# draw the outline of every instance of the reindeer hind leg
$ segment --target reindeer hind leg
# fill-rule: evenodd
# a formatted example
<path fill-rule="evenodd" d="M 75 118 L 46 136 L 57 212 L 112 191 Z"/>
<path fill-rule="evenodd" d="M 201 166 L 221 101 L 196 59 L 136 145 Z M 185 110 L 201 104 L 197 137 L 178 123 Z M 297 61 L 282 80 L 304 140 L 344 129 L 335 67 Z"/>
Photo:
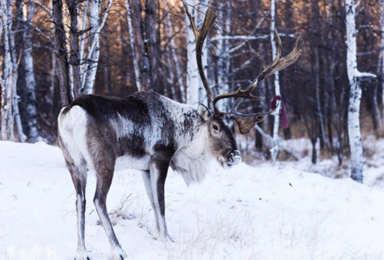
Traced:
<path fill-rule="evenodd" d="M 73 159 L 69 154 L 67 150 L 59 138 L 59 142 L 63 152 L 66 164 L 71 175 L 72 180 L 76 191 L 76 201 L 77 219 L 77 223 L 78 243 L 76 255 L 76 260 L 90 260 L 87 256 L 87 251 L 85 245 L 85 218 L 86 202 L 86 198 L 85 191 L 86 193 L 87 173 L 87 169 L 86 164 L 84 158 L 78 158 L 77 163 L 75 163 Z"/>

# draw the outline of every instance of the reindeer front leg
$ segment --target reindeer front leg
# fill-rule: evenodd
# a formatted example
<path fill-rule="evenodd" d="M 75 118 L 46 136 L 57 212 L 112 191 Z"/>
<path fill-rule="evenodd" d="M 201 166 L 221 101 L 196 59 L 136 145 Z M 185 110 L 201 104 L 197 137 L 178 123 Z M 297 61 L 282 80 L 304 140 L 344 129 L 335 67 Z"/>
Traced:
<path fill-rule="evenodd" d="M 150 164 L 150 185 L 152 189 L 153 201 L 155 213 L 157 215 L 156 222 L 158 230 L 158 240 L 164 241 L 169 240 L 174 242 L 172 238 L 168 233 L 165 218 L 165 209 L 164 190 L 165 182 L 169 165 L 169 160 L 154 160 Z"/>

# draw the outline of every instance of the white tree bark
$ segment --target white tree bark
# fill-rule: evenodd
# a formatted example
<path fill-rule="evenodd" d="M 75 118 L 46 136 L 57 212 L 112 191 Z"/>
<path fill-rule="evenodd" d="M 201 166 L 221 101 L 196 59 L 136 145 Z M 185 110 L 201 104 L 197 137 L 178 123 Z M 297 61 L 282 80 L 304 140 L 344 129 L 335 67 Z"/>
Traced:
<path fill-rule="evenodd" d="M 86 94 L 90 94 L 94 93 L 94 83 L 96 75 L 97 67 L 99 59 L 99 43 L 100 33 L 103 28 L 109 12 L 111 6 L 112 0 L 109 0 L 102 20 L 101 24 L 99 24 L 99 12 L 101 5 L 101 0 L 91 0 L 90 9 L 90 24 L 92 28 L 91 33 L 92 36 L 90 41 L 88 54 L 87 57 L 87 61 L 88 61 L 85 65 L 83 76 L 81 81 L 81 85 L 80 89 L 82 93 Z"/>
<path fill-rule="evenodd" d="M 46 97 L 47 102 L 52 106 L 53 106 L 54 93 L 55 89 L 55 84 L 56 66 L 56 53 L 54 50 L 51 54 L 52 62 L 51 61 L 52 66 L 51 73 L 51 82 L 49 94 Z M 55 24 L 53 23 L 51 23 L 51 32 L 53 36 L 55 32 Z M 49 9 L 49 12 L 52 13 L 52 9 L 53 8 Z M 80 59 L 82 59 L 82 53 L 81 53 L 80 54 Z M 81 51 L 81 49 L 80 48 L 80 53 Z"/>
<path fill-rule="evenodd" d="M 324 121 L 322 112 L 321 108 L 320 91 L 320 71 L 319 56 L 318 47 L 315 47 L 314 51 L 315 53 L 315 62 L 316 72 L 315 77 L 316 97 L 317 113 L 319 117 L 321 134 L 322 140 L 326 143 L 328 143 L 325 133 Z"/>
<path fill-rule="evenodd" d="M 28 136 L 31 142 L 36 142 L 38 138 L 37 120 L 36 117 L 37 113 L 36 106 L 36 84 L 34 70 L 32 53 L 31 32 L 30 30 L 25 30 L 23 34 L 24 45 L 23 52 L 23 57 L 25 73 L 25 83 L 26 98 L 25 102 L 27 103 L 26 106 L 27 111 L 26 112 L 28 128 L 29 129 Z M 28 13 L 24 12 L 24 21 L 26 21 L 31 25 L 33 21 L 34 9 L 33 3 L 28 3 Z"/>
<path fill-rule="evenodd" d="M 10 140 L 10 123 L 12 120 L 12 113 L 13 105 L 12 107 L 13 95 L 13 75 L 12 71 L 13 67 L 11 56 L 10 39 L 10 32 L 12 28 L 10 27 L 11 23 L 12 7 L 12 1 L 8 0 L 6 1 L 2 1 L 1 6 L 2 11 L 3 15 L 2 15 L 4 34 L 4 52 L 5 50 L 4 59 L 4 63 L 3 74 L 4 78 L 2 91 L 1 116 L 1 140 Z"/>
<path fill-rule="evenodd" d="M 380 52 L 380 57 L 379 62 L 380 64 L 379 69 L 382 71 L 378 72 L 381 74 L 382 78 L 381 84 L 382 90 L 382 102 L 383 106 L 382 117 L 384 120 L 384 0 L 381 0 L 380 3 L 380 20 L 381 34 L 381 38 L 380 47 L 381 45 Z M 378 113 L 378 117 L 380 117 L 380 113 Z M 380 124 L 382 124 L 382 120 L 380 120 Z"/>
<path fill-rule="evenodd" d="M 208 61 L 208 54 L 210 42 L 209 35 L 207 35 L 205 42 L 204 46 L 203 44 L 202 54 L 201 59 L 202 57 L 202 64 L 204 71 L 205 75 L 207 75 L 207 79 L 209 84 L 209 86 L 212 81 L 210 80 L 211 78 L 208 74 L 208 65 L 207 67 Z M 202 26 L 205 18 L 205 14 L 208 8 L 209 0 L 200 0 L 200 8 L 198 13 L 197 14 L 197 23 L 200 29 Z M 198 95 L 198 103 L 204 103 L 207 96 L 206 93 L 204 86 L 201 80 L 199 80 Z"/>
<path fill-rule="evenodd" d="M 86 34 L 84 32 L 81 37 L 79 50 L 79 54 L 80 64 L 82 64 L 83 60 L 84 53 L 85 37 Z M 84 6 L 82 16 L 82 31 L 86 30 L 85 29 L 86 23 L 86 19 L 88 11 L 89 0 L 85 0 L 87 1 L 84 4 Z M 84 71 L 81 71 L 81 73 L 84 73 Z"/>
<path fill-rule="evenodd" d="M 132 53 L 132 58 L 134 70 L 136 86 L 137 86 L 138 91 L 141 91 L 140 74 L 139 63 L 138 65 L 137 59 L 134 58 L 136 54 L 135 51 L 136 50 L 135 45 L 135 40 L 132 23 L 132 18 L 130 2 L 127 0 L 125 0 L 126 7 L 127 11 L 127 19 L 129 34 Z"/>
<path fill-rule="evenodd" d="M 217 45 L 217 53 L 219 57 L 218 76 L 218 84 L 219 94 L 229 93 L 229 76 L 228 78 L 230 65 L 229 41 L 223 37 L 218 40 Z M 229 0 L 225 3 L 221 2 L 220 6 L 220 10 L 218 16 L 218 23 L 222 25 L 223 31 L 227 33 L 230 32 L 230 19 L 231 1 Z M 226 111 L 228 104 L 228 99 L 224 99 L 218 103 L 220 111 Z M 225 18 L 223 10 L 226 10 L 227 15 Z"/>
<path fill-rule="evenodd" d="M 24 133 L 22 128 L 22 124 L 20 115 L 19 110 L 19 102 L 17 94 L 17 84 L 14 84 L 14 94 L 15 92 L 14 98 L 13 107 L 16 124 L 17 128 L 18 138 L 20 142 L 26 142 L 27 138 Z"/>
<path fill-rule="evenodd" d="M 187 95 L 186 99 L 188 104 L 199 104 L 199 89 L 200 81 L 197 64 L 196 57 L 195 39 L 190 23 L 188 16 L 185 14 L 186 31 L 187 49 Z M 195 7 L 197 0 L 187 0 L 186 3 Z M 191 11 L 191 15 L 196 18 L 196 12 L 195 8 L 189 7 Z"/>
<path fill-rule="evenodd" d="M 95 47 L 90 53 L 92 52 L 91 59 L 87 62 L 92 62 L 88 66 L 88 70 L 85 71 L 86 75 L 85 89 L 85 93 L 90 94 L 94 92 L 93 86 L 96 75 L 97 68 L 99 57 L 100 52 L 99 51 L 100 46 L 99 43 L 99 35 L 97 34 L 97 30 L 99 26 L 99 15 L 101 4 L 101 0 L 90 0 L 90 12 L 89 23 L 92 28 L 91 33 L 91 38 L 90 42 L 95 41 Z"/>
<path fill-rule="evenodd" d="M 356 35 L 357 33 L 355 24 L 356 14 L 356 6 L 353 0 L 345 0 L 346 16 L 346 34 L 347 56 L 347 70 L 350 87 L 350 93 L 348 113 L 348 129 L 351 158 L 351 178 L 359 182 L 363 183 L 363 153 L 360 129 L 360 122 L 359 118 L 360 114 L 360 106 L 362 91 L 359 82 L 359 77 L 375 77 L 374 74 L 359 72 L 357 68 L 357 52 Z"/>
<path fill-rule="evenodd" d="M 1 91 L 0 96 L 0 139 L 4 140 L 5 139 L 3 135 L 3 129 L 5 121 L 5 110 L 4 112 L 5 100 L 6 92 L 4 79 L 0 76 L 0 87 Z M 5 3 L 3 2 L 1 2 L 0 7 L 0 43 L 2 37 L 4 25 L 3 26 L 3 21 L 5 17 Z"/>
<path fill-rule="evenodd" d="M 275 163 L 276 161 L 279 149 L 279 125 L 280 123 L 279 118 L 280 106 L 279 106 L 276 111 L 277 111 L 275 117 L 274 116 L 273 138 L 273 146 L 270 151 L 271 153 L 272 163 Z M 275 38 L 275 22 L 276 8 L 275 3 L 276 5 L 276 0 L 271 0 L 271 17 L 270 34 L 272 50 L 272 58 L 275 59 L 277 54 L 277 48 Z M 274 76 L 275 96 L 280 95 L 279 73 L 275 71 Z"/>

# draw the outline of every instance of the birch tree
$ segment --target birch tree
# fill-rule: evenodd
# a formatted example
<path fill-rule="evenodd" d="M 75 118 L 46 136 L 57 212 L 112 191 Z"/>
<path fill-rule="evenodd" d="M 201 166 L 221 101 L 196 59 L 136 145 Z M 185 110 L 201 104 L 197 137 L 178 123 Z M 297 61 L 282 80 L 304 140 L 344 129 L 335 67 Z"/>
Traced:
<path fill-rule="evenodd" d="M 213 73 L 208 73 L 208 58 L 210 42 L 210 38 L 208 34 L 205 41 L 207 42 L 203 45 L 202 55 L 201 58 L 202 59 L 202 63 L 205 75 L 208 75 L 208 82 L 210 83 L 213 81 L 211 80 Z M 197 19 L 198 25 L 200 28 L 203 24 L 205 18 L 205 14 L 208 8 L 209 0 L 200 0 L 199 9 L 197 13 Z M 207 96 L 204 87 L 203 83 L 200 79 L 199 81 L 198 92 L 198 103 L 204 103 L 205 100 Z"/>
<path fill-rule="evenodd" d="M 219 94 L 228 93 L 230 89 L 229 88 L 229 77 L 230 59 L 229 44 L 229 40 L 223 37 L 218 39 L 217 44 L 217 50 L 219 62 L 218 63 L 218 80 Z M 230 21 L 231 1 L 229 0 L 226 2 L 220 2 L 220 10 L 218 14 L 218 21 L 222 26 L 222 31 L 226 33 L 230 33 Z M 223 100 L 219 105 L 219 109 L 222 111 L 226 111 L 228 102 L 228 100 Z M 226 10 L 226 17 L 224 17 L 224 10 Z"/>
<path fill-rule="evenodd" d="M 131 6 L 132 22 L 135 45 L 135 53 L 133 58 L 138 65 L 140 73 L 139 75 L 139 79 L 141 90 L 147 90 L 151 89 L 150 68 L 150 63 L 147 50 L 146 52 L 145 35 L 145 26 L 144 28 L 145 21 L 142 17 L 142 6 L 140 0 L 132 0 L 130 3 Z"/>
<path fill-rule="evenodd" d="M 190 29 L 191 25 L 188 17 L 185 13 L 186 34 L 187 48 L 187 94 L 186 99 L 189 104 L 199 104 L 199 90 L 200 82 L 197 64 L 196 57 L 196 53 L 195 38 L 192 30 Z M 197 13 L 195 9 L 196 3 L 197 5 L 197 0 L 187 0 L 186 3 L 191 6 L 191 4 L 193 8 L 188 7 L 190 8 L 192 17 L 196 17 Z"/>
<path fill-rule="evenodd" d="M 127 19 L 129 35 L 131 48 L 131 53 L 133 64 L 135 79 L 136 86 L 138 91 L 141 91 L 140 75 L 140 71 L 138 59 L 136 57 L 137 55 L 135 54 L 136 48 L 135 38 L 133 29 L 132 20 L 131 7 L 130 2 L 129 0 L 125 0 L 126 9 L 127 15 Z"/>
<path fill-rule="evenodd" d="M 78 32 L 79 34 L 78 25 L 78 21 L 79 11 L 78 0 L 67 0 L 67 4 L 69 12 L 70 18 L 70 27 L 69 25 L 70 30 L 69 35 L 70 33 L 70 40 L 69 44 L 70 48 L 69 59 L 70 86 L 73 98 L 77 98 L 79 95 L 79 86 L 81 73 L 80 70 L 80 54 Z"/>
<path fill-rule="evenodd" d="M 38 139 L 37 118 L 36 97 L 36 84 L 34 68 L 34 60 L 32 54 L 31 29 L 29 26 L 25 26 L 25 29 L 23 33 L 23 45 L 22 56 L 25 75 L 24 74 L 25 86 L 25 98 L 24 102 L 26 106 L 26 118 L 25 118 L 28 127 L 27 130 L 28 137 L 30 142 L 36 142 Z M 30 1 L 24 10 L 23 19 L 26 24 L 32 24 L 35 9 L 33 4 Z"/>
<path fill-rule="evenodd" d="M 12 0 L 1 1 L 1 8 L 2 16 L 1 16 L 4 33 L 4 63 L 3 70 L 4 80 L 2 80 L 2 84 L 1 109 L 1 140 L 12 140 L 13 120 L 14 82 L 13 67 L 11 53 L 12 51 L 10 43 L 11 40 L 10 33 L 12 29 Z"/>
<path fill-rule="evenodd" d="M 360 86 L 360 77 L 375 77 L 374 74 L 363 72 L 359 72 L 357 66 L 357 51 L 356 34 L 357 34 L 355 22 L 356 16 L 356 10 L 357 4 L 354 3 L 354 0 L 345 0 L 346 16 L 346 34 L 347 56 L 347 71 L 350 88 L 348 114 L 348 129 L 349 141 L 351 156 L 351 178 L 358 182 L 363 183 L 363 153 L 360 129 L 360 105 L 362 94 L 362 90 Z"/>
<path fill-rule="evenodd" d="M 85 79 L 85 84 L 83 92 L 87 94 L 92 94 L 94 91 L 93 87 L 97 69 L 100 52 L 100 47 L 98 30 L 99 24 L 99 14 L 101 6 L 101 0 L 90 0 L 90 10 L 89 23 L 91 27 L 90 43 L 96 45 L 91 49 L 92 44 L 89 47 L 89 54 L 90 58 L 88 68 L 85 72 L 83 76 Z"/>
<path fill-rule="evenodd" d="M 101 0 L 90 0 L 90 16 L 89 21 L 92 29 L 87 58 L 87 62 L 85 65 L 84 72 L 82 76 L 80 91 L 85 94 L 90 94 L 94 93 L 94 85 L 100 53 L 100 42 L 99 44 L 100 37 L 100 33 L 105 24 L 112 2 L 112 0 L 108 1 L 101 23 L 99 23 L 99 16 L 101 5 Z"/>
<path fill-rule="evenodd" d="M 276 111 L 277 111 L 275 117 L 274 116 L 273 135 L 273 146 L 270 151 L 271 153 L 272 162 L 275 163 L 278 154 L 279 148 L 279 122 L 280 124 L 279 116 L 280 106 L 279 106 Z M 271 44 L 272 50 L 272 57 L 273 61 L 276 57 L 277 53 L 277 48 L 275 38 L 275 27 L 276 5 L 276 0 L 271 0 L 271 5 L 270 10 L 271 14 L 270 35 Z M 274 77 L 275 95 L 281 95 L 280 90 L 279 76 L 279 72 L 275 72 Z"/>
<path fill-rule="evenodd" d="M 156 26 L 156 0 L 146 0 L 145 7 L 145 25 L 144 42 L 146 51 L 145 55 L 149 56 L 148 57 L 149 63 L 149 71 L 150 85 L 152 89 L 158 91 L 157 76 L 157 60 L 156 31 L 157 33 Z"/>
<path fill-rule="evenodd" d="M 383 126 L 381 118 L 383 118 L 384 120 L 384 0 L 379 1 L 380 7 L 380 32 L 381 36 L 380 45 L 380 50 L 378 66 L 378 74 L 381 75 L 381 79 L 382 99 L 383 109 L 381 117 L 379 111 L 376 111 L 377 114 L 379 118 L 379 124 L 382 129 Z M 378 108 L 378 106 L 376 103 L 375 107 Z M 375 98 L 377 99 L 376 95 Z"/>

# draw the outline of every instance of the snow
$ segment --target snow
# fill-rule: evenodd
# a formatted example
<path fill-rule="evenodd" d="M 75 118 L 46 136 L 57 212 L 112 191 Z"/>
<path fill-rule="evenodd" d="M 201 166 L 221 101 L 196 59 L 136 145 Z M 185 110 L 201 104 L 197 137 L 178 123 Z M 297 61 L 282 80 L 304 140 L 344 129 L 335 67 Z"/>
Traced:
<path fill-rule="evenodd" d="M 141 176 L 136 170 L 116 171 L 108 199 L 108 207 L 115 230 L 123 248 L 132 259 L 317 259 L 384 259 L 384 189 L 378 185 L 374 186 L 362 185 L 347 178 L 333 179 L 307 172 L 305 171 L 306 157 L 303 162 L 280 162 L 273 168 L 267 161 L 254 168 L 242 163 L 227 171 L 213 164 L 210 172 L 202 184 L 187 187 L 180 175 L 170 171 L 166 184 L 166 217 L 170 234 L 176 243 L 156 241 L 152 237 L 154 219 Z M 75 191 L 59 148 L 41 142 L 34 144 L 23 144 L 2 141 L 0 145 L 0 259 L 5 259 L 13 253 L 15 259 L 74 259 L 77 244 L 75 198 Z M 95 177 L 93 172 L 88 173 L 86 223 L 86 245 L 92 260 L 108 259 L 110 252 L 108 240 L 99 222 L 92 200 L 95 186 Z M 384 165 L 366 169 L 369 177 L 375 171 L 383 173 Z M 384 141 L 379 141 L 377 145 L 383 147 L 379 152 L 384 149 Z M 372 160 L 380 159 L 373 156 Z"/>

